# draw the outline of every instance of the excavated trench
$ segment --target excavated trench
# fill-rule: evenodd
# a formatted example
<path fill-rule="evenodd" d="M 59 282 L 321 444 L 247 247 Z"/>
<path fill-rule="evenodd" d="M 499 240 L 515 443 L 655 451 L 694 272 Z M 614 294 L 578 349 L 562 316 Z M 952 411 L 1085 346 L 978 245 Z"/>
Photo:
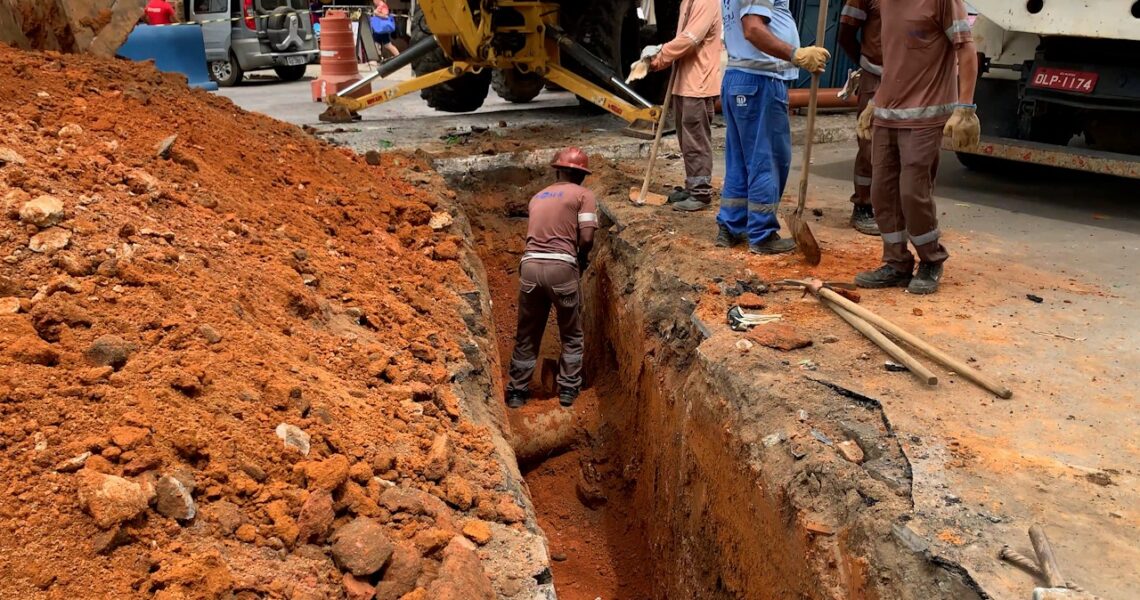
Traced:
<path fill-rule="evenodd" d="M 812 383 L 780 381 L 771 367 L 753 365 L 755 372 L 737 373 L 727 350 L 706 343 L 707 329 L 696 316 L 694 287 L 660 266 L 665 259 L 611 218 L 605 207 L 593 265 L 582 280 L 587 346 L 585 390 L 569 415 L 558 405 L 550 371 L 558 353 L 556 324 L 548 323 L 530 405 L 508 415 L 518 449 L 520 431 L 549 436 L 540 453 L 521 452 L 520 466 L 548 545 L 555 589 L 562 600 L 669 598 L 979 598 L 961 569 L 931 561 L 906 530 L 910 482 L 907 462 L 876 401 Z M 500 400 L 515 333 L 518 262 L 524 246 L 528 198 L 548 183 L 548 172 L 509 166 L 450 178 L 486 274 L 498 352 L 496 387 Z M 810 442 L 802 417 L 804 408 L 827 419 L 810 433 L 857 440 L 874 470 L 836 459 L 834 449 Z M 606 168 L 591 186 L 616 198 L 630 183 L 618 173 Z"/>

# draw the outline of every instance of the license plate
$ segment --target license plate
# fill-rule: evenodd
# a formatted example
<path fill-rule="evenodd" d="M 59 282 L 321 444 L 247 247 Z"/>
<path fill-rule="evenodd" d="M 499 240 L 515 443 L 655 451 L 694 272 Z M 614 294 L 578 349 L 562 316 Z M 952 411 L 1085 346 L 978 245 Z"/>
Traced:
<path fill-rule="evenodd" d="M 1030 83 L 1032 87 L 1065 91 L 1086 94 L 1091 94 L 1095 89 L 1099 77 L 1097 73 L 1045 67 L 1039 67 L 1034 72 Z"/>
<path fill-rule="evenodd" d="M 289 66 L 294 66 L 306 64 L 308 60 L 306 56 L 290 56 L 286 58 L 286 64 Z"/>

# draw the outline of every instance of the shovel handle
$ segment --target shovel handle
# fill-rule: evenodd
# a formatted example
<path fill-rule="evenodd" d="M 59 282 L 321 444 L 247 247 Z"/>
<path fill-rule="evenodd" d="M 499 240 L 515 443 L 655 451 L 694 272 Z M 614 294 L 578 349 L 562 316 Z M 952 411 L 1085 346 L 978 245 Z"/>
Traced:
<path fill-rule="evenodd" d="M 813 73 L 810 89 L 804 155 L 801 176 L 798 193 L 798 203 L 795 213 L 801 217 L 805 209 L 808 189 L 811 160 L 815 129 L 820 79 L 818 74 Z M 826 46 L 826 34 L 829 0 L 820 0 L 816 39 L 816 45 Z"/>
<path fill-rule="evenodd" d="M 657 124 L 654 140 L 652 144 L 648 161 L 646 172 L 640 192 L 634 205 L 641 206 L 646 203 L 646 197 L 650 183 L 653 174 L 663 132 L 673 96 L 672 91 L 676 78 L 676 69 L 674 66 L 671 70 L 665 98 L 662 107 L 661 117 Z"/>

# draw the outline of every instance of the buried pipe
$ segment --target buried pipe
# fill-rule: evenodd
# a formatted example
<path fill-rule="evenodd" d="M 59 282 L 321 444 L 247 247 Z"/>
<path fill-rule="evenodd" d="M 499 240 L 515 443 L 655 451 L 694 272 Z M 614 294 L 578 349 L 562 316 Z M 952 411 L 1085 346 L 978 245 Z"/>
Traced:
<path fill-rule="evenodd" d="M 571 449 L 579 439 L 579 430 L 572 410 L 557 407 L 543 412 L 525 413 L 514 410 L 509 413 L 512 437 L 512 446 L 519 464 L 533 464 L 565 452 Z"/>

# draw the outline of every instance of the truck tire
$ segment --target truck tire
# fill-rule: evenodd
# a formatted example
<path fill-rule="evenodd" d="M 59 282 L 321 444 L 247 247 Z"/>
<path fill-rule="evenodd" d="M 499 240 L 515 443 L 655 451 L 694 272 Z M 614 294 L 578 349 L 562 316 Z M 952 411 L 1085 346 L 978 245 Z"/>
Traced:
<path fill-rule="evenodd" d="M 535 75 L 523 73 L 515 69 L 500 69 L 493 73 L 491 83 L 494 90 L 499 97 L 509 102 L 516 103 L 528 103 L 540 94 L 546 84 L 544 79 Z"/>
<path fill-rule="evenodd" d="M 282 66 L 274 67 L 274 71 L 281 81 L 292 82 L 298 81 L 305 76 L 307 67 L 307 65 L 297 65 L 293 66 Z"/>
<path fill-rule="evenodd" d="M 421 96 L 431 108 L 445 112 L 459 113 L 475 111 L 482 106 L 489 92 L 491 80 L 491 73 L 485 71 L 477 74 L 468 74 L 445 83 L 422 90 Z M 437 48 L 412 64 L 413 73 L 418 76 L 427 74 L 448 66 L 452 63 L 444 54 L 442 49 Z M 411 37 L 412 45 L 424 38 L 432 35 L 422 12 L 417 10 L 413 18 Z"/>
<path fill-rule="evenodd" d="M 999 158 L 964 152 L 955 152 L 956 156 L 959 162 L 968 170 L 980 173 L 993 173 L 1006 170 L 1012 166 L 1011 161 Z"/>

